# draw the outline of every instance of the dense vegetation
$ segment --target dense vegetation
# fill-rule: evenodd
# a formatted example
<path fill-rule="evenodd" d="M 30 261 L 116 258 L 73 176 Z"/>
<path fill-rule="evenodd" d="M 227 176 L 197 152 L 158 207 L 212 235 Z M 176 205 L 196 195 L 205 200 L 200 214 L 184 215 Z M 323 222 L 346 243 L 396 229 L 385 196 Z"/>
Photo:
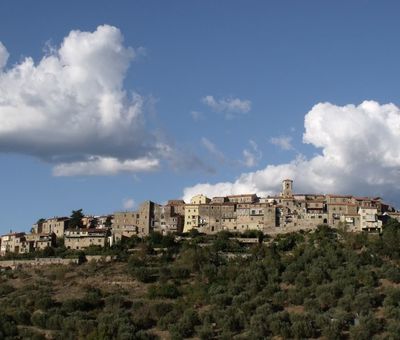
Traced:
<path fill-rule="evenodd" d="M 95 251 L 118 255 L 118 261 L 110 263 L 87 263 L 77 266 L 53 266 L 2 271 L 0 278 L 0 339 L 41 339 L 46 338 L 69 339 L 150 339 L 156 338 L 247 339 L 282 338 L 369 339 L 373 338 L 400 339 L 400 224 L 391 220 L 386 226 L 382 235 L 352 234 L 322 226 L 314 233 L 297 233 L 284 235 L 251 245 L 241 244 L 228 233 L 223 232 L 212 237 L 191 233 L 191 237 L 178 242 L 173 237 L 154 234 L 143 240 L 135 238 L 109 249 Z"/>

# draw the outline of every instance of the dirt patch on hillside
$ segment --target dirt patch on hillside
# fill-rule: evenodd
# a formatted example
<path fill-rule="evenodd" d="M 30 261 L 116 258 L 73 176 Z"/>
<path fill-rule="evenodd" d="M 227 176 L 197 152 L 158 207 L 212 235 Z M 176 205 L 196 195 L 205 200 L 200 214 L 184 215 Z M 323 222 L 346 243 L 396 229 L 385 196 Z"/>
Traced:
<path fill-rule="evenodd" d="M 303 314 L 305 311 L 304 306 L 300 305 L 291 305 L 283 308 L 283 309 L 289 313 L 299 314 Z"/>

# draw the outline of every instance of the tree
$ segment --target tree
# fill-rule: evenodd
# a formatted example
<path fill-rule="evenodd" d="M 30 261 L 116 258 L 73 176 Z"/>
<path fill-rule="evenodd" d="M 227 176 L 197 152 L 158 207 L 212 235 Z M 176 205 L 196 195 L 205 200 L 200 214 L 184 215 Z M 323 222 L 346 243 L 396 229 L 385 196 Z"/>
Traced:
<path fill-rule="evenodd" d="M 78 209 L 80 210 L 72 210 L 72 211 L 69 222 L 69 227 L 71 228 L 75 228 L 77 229 L 82 227 L 83 226 L 82 221 L 82 219 L 84 216 L 82 209 Z"/>
<path fill-rule="evenodd" d="M 93 228 L 97 228 L 98 224 L 98 218 L 95 218 L 95 217 L 91 220 L 90 225 L 90 227 Z"/>
<path fill-rule="evenodd" d="M 105 227 L 107 228 L 111 228 L 112 224 L 112 217 L 109 215 L 108 215 L 105 222 Z"/>

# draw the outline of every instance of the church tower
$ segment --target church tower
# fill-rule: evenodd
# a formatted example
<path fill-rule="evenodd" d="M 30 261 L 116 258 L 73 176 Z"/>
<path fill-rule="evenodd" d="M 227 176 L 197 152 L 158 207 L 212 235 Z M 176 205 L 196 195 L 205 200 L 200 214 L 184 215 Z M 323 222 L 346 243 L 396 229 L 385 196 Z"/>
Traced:
<path fill-rule="evenodd" d="M 293 181 L 289 179 L 286 179 L 282 181 L 282 189 L 281 196 L 284 197 L 292 197 L 293 195 L 293 190 L 292 192 L 293 186 Z"/>

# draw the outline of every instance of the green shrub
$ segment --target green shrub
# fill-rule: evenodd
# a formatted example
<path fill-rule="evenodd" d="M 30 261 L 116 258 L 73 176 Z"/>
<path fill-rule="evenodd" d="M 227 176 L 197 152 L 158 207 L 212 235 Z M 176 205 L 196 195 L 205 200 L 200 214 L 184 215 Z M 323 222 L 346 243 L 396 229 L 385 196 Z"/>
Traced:
<path fill-rule="evenodd" d="M 156 320 L 163 316 L 172 311 L 173 307 L 173 305 L 169 303 L 163 302 L 159 302 L 161 303 L 157 303 L 151 306 L 152 314 Z"/>
<path fill-rule="evenodd" d="M 139 281 L 145 283 L 150 283 L 155 281 L 156 279 L 155 275 L 154 274 L 154 270 L 146 267 L 138 267 L 134 269 L 132 273 L 133 277 Z"/>
<path fill-rule="evenodd" d="M 173 284 L 161 284 L 159 285 L 153 285 L 148 288 L 148 297 L 152 299 L 159 298 L 165 298 L 174 299 L 181 295 L 177 287 Z"/>
<path fill-rule="evenodd" d="M 15 290 L 13 286 L 9 285 L 10 284 L 2 283 L 4 284 L 0 284 L 0 297 L 5 296 L 11 293 Z"/>
<path fill-rule="evenodd" d="M 199 319 L 197 314 L 194 310 L 188 309 L 190 310 L 186 310 L 180 319 L 175 325 L 171 325 L 169 329 L 172 335 L 172 337 L 179 338 L 186 338 L 190 337 L 194 334 L 195 326 L 199 324 Z"/>
<path fill-rule="evenodd" d="M 17 335 L 18 332 L 17 329 L 15 320 L 10 316 L 0 311 L 0 339 L 4 339 L 8 337 L 12 337 Z"/>
<path fill-rule="evenodd" d="M 35 301 L 35 308 L 38 309 L 45 311 L 46 311 L 51 308 L 55 305 L 55 303 L 52 299 L 51 296 L 42 296 Z"/>
<path fill-rule="evenodd" d="M 45 329 L 46 327 L 46 323 L 48 316 L 46 313 L 39 311 L 34 312 L 31 317 L 31 321 L 32 325 L 36 326 L 40 328 Z"/>
<path fill-rule="evenodd" d="M 26 309 L 17 309 L 14 314 L 14 318 L 17 323 L 21 325 L 30 325 L 31 323 L 31 313 Z"/>

